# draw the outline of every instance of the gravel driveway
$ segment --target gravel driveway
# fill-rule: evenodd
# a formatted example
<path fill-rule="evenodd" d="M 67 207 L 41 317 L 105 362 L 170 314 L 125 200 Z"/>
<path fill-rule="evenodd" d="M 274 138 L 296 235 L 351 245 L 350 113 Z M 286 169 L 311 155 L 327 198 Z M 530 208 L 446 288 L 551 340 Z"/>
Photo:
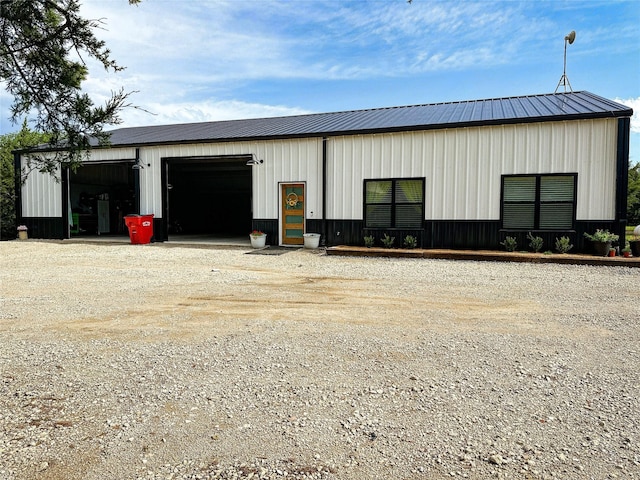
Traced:
<path fill-rule="evenodd" d="M 319 251 L 295 250 L 279 255 L 249 255 L 242 249 L 171 248 L 167 245 L 85 245 L 31 241 L 0 242 L 0 479 L 335 479 L 546 478 L 575 479 L 640 478 L 640 268 L 458 261 L 329 257 Z"/>

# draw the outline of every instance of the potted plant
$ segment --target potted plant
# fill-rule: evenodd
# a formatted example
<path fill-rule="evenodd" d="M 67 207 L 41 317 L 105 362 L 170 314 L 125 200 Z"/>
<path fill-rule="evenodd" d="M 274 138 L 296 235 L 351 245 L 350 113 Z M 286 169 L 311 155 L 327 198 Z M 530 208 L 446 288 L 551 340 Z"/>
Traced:
<path fill-rule="evenodd" d="M 18 234 L 18 238 L 21 240 L 25 240 L 28 239 L 28 229 L 25 225 L 21 225 L 17 227 Z"/>
<path fill-rule="evenodd" d="M 635 257 L 640 257 L 640 224 L 634 228 L 633 235 L 629 237 L 629 243 L 632 255 Z"/>
<path fill-rule="evenodd" d="M 631 256 L 631 250 L 630 243 L 631 242 L 627 241 L 625 243 L 625 247 L 626 248 L 622 249 L 622 253 L 623 257 L 628 258 Z"/>
<path fill-rule="evenodd" d="M 316 249 L 319 247 L 320 237 L 321 235 L 318 233 L 304 233 L 303 236 L 303 240 L 304 248 L 311 249 Z"/>
<path fill-rule="evenodd" d="M 597 229 L 594 234 L 584 233 L 585 238 L 593 242 L 594 250 L 596 255 L 601 256 L 608 256 L 611 248 L 612 242 L 616 241 L 620 238 L 617 234 L 611 233 L 606 229 Z"/>
<path fill-rule="evenodd" d="M 266 239 L 267 235 L 263 232 L 259 230 L 254 230 L 250 233 L 250 237 L 251 243 L 252 248 L 264 248 L 266 244 Z"/>

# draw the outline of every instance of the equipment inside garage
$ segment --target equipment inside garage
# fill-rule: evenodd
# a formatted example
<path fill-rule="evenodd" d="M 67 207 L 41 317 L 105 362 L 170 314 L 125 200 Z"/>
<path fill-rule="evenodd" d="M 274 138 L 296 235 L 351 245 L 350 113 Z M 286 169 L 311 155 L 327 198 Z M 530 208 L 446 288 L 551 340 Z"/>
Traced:
<path fill-rule="evenodd" d="M 123 220 L 124 216 L 136 212 L 134 177 L 134 171 L 129 163 L 107 163 L 103 164 L 83 164 L 75 172 L 71 171 L 69 175 L 69 203 L 72 217 L 71 236 L 91 235 L 127 235 L 127 230 Z"/>

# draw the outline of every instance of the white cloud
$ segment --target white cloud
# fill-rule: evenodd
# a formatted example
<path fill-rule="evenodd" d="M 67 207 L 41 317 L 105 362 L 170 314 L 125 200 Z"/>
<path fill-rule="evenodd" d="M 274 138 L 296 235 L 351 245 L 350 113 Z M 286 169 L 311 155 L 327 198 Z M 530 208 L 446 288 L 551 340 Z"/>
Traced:
<path fill-rule="evenodd" d="M 517 57 L 518 46 L 540 30 L 526 27 L 533 22 L 526 19 L 518 3 L 495 7 L 487 3 L 464 2 L 455 4 L 420 2 L 361 3 L 310 2 L 300 5 L 289 2 L 265 1 L 258 7 L 253 3 L 200 1 L 196 2 L 150 1 L 133 8 L 125 3 L 88 0 L 83 6 L 83 14 L 90 18 L 104 18 L 105 30 L 97 32 L 107 43 L 117 61 L 129 68 L 121 75 L 126 76 L 131 72 L 153 71 L 160 75 L 180 77 L 186 72 L 206 74 L 209 84 L 247 79 L 343 79 L 400 76 L 419 71 L 437 71 L 503 64 Z M 489 24 L 494 34 L 489 39 L 485 33 Z M 517 37 L 511 37 L 513 28 L 521 30 Z M 423 61 L 423 59 L 446 59 L 442 61 Z M 509 22 L 509 28 L 499 28 Z"/>
<path fill-rule="evenodd" d="M 305 114 L 313 112 L 293 107 L 268 105 L 231 100 L 225 101 L 187 102 L 181 103 L 153 103 L 145 106 L 151 113 L 132 108 L 125 109 L 122 113 L 123 125 L 128 127 L 139 126 L 177 124 L 239 119 L 285 116 Z"/>
<path fill-rule="evenodd" d="M 537 70 L 527 84 L 543 83 L 544 77 L 551 75 L 551 90 L 561 72 L 551 74 L 539 65 L 562 66 L 562 37 L 567 32 L 562 16 L 571 17 L 571 28 L 578 29 L 579 47 L 574 54 L 590 55 L 595 45 L 623 31 L 626 38 L 637 39 L 635 25 L 615 25 L 599 22 L 590 30 L 574 24 L 573 11 L 583 9 L 570 3 L 538 5 L 534 2 L 484 1 L 434 2 L 419 0 L 409 4 L 402 0 L 365 2 L 318 0 L 301 2 L 262 0 L 258 3 L 233 0 L 144 0 L 139 6 L 130 6 L 126 0 L 82 0 L 81 12 L 86 18 L 103 19 L 105 28 L 95 31 L 112 52 L 112 58 L 127 69 L 116 74 L 107 72 L 94 61 L 89 62 L 90 77 L 83 83 L 83 88 L 97 104 L 119 89 L 138 92 L 131 97 L 132 103 L 158 114 L 151 116 L 129 109 L 123 116 L 127 126 L 172 122 L 212 120 L 300 113 L 297 104 L 324 111 L 324 99 L 356 85 L 391 84 L 429 77 L 424 84 L 438 86 L 435 73 L 444 73 L 453 89 L 461 71 L 466 79 L 498 69 L 513 69 L 515 74 L 533 64 Z M 479 81 L 470 95 L 484 98 L 484 91 L 497 88 Z M 376 99 L 361 104 L 386 103 L 375 87 Z M 632 121 L 633 132 L 639 132 L 637 112 Z M 636 94 L 635 90 L 621 89 L 620 93 Z M 625 41 L 626 49 L 638 42 Z M 3 111 L 7 102 L 1 98 Z"/>
<path fill-rule="evenodd" d="M 620 98 L 614 98 L 614 101 L 629 107 L 633 109 L 633 114 L 631 118 L 631 131 L 634 133 L 640 133 L 640 96 L 635 98 L 622 99 Z"/>

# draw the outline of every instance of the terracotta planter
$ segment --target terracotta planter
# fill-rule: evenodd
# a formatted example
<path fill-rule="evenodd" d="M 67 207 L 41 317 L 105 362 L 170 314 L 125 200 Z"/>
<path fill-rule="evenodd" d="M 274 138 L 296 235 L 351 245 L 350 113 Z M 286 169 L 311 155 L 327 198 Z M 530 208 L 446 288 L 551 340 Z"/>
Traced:
<path fill-rule="evenodd" d="M 616 250 L 614 249 L 610 249 L 608 255 L 610 257 L 615 257 L 616 255 Z"/>
<path fill-rule="evenodd" d="M 623 251 L 622 254 L 623 252 L 623 257 L 626 258 L 630 258 L 631 254 L 631 252 L 629 251 Z"/>

